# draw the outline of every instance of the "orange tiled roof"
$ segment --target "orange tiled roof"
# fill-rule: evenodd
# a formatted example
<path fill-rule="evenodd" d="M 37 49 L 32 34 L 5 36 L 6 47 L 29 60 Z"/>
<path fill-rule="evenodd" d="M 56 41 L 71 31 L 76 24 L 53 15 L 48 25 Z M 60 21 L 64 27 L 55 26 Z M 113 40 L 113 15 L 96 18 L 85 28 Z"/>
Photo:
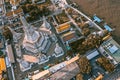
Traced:
<path fill-rule="evenodd" d="M 101 74 L 94 80 L 102 80 L 103 79 L 103 75 Z"/>
<path fill-rule="evenodd" d="M 72 38 L 76 38 L 74 37 L 76 36 L 74 32 L 68 32 L 70 33 L 65 33 L 67 34 L 63 35 L 63 40 L 64 42 L 72 39 Z"/>
<path fill-rule="evenodd" d="M 23 11 L 20 7 L 19 9 L 12 11 L 6 13 L 7 18 L 8 17 L 13 16 L 13 13 L 16 14 L 22 13 Z"/>
<path fill-rule="evenodd" d="M 8 17 L 13 15 L 13 12 L 11 11 L 9 12 L 7 12 L 6 15 Z"/>
<path fill-rule="evenodd" d="M 18 14 L 24 11 L 20 8 L 18 9 L 14 11 L 13 10 L 14 14 Z"/>
<path fill-rule="evenodd" d="M 14 5 L 18 4 L 21 0 L 10 0 L 10 3 Z"/>
<path fill-rule="evenodd" d="M 67 24 L 57 27 L 57 31 L 60 32 L 61 32 L 70 28 L 70 24 Z"/>
<path fill-rule="evenodd" d="M 1 75 L 2 71 L 6 71 L 5 59 L 4 58 L 0 58 L 0 73 Z"/>

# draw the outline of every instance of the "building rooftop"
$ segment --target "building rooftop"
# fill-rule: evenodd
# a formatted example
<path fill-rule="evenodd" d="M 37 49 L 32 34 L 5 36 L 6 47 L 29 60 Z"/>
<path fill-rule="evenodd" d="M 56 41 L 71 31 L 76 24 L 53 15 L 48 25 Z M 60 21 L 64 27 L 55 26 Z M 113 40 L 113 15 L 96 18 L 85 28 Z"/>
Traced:
<path fill-rule="evenodd" d="M 12 47 L 11 45 L 7 45 L 6 48 L 7 55 L 9 59 L 10 62 L 13 63 L 15 62 L 14 56 L 13 52 Z"/>
<path fill-rule="evenodd" d="M 79 69 L 78 65 L 74 62 L 66 66 L 57 72 L 53 74 L 48 78 L 51 80 L 69 80 L 79 73 Z"/>
<path fill-rule="evenodd" d="M 94 51 L 88 52 L 90 54 L 87 55 L 87 59 L 90 60 L 97 56 L 98 54 L 99 56 L 99 52 L 96 50 L 92 50 Z"/>
<path fill-rule="evenodd" d="M 76 38 L 76 34 L 75 31 L 72 31 L 67 33 L 63 35 L 62 36 L 62 40 L 65 42 L 73 39 Z"/>
<path fill-rule="evenodd" d="M 97 21 L 99 23 L 103 21 L 98 17 L 95 15 L 93 17 L 94 21 Z"/>
<path fill-rule="evenodd" d="M 67 71 L 69 71 L 69 72 L 71 71 L 74 72 L 74 71 L 71 70 L 74 70 L 75 69 L 75 71 L 79 71 L 79 69 L 77 70 L 75 68 L 77 67 L 76 65 L 78 64 L 74 63 L 75 61 L 79 59 L 79 56 L 78 55 L 75 57 L 67 61 L 65 61 L 54 66 L 53 66 L 47 70 L 44 70 L 45 71 L 39 72 L 39 73 L 32 76 L 32 80 L 40 80 L 40 79 L 42 80 L 41 78 L 44 78 L 45 77 L 45 79 L 43 79 L 43 80 L 46 80 L 46 77 L 45 76 L 48 75 L 50 72 L 53 72 L 55 75 L 57 72 L 55 72 L 55 71 L 58 71 L 59 72 L 59 70 L 61 70 L 62 68 L 66 68 L 62 70 L 66 70 L 66 69 L 69 69 Z M 51 80 L 56 80 L 56 79 L 51 79 Z M 69 80 L 69 79 L 65 79 L 65 80 Z M 59 80 L 58 78 L 57 80 Z M 57 75 L 60 78 L 59 76 Z M 65 65 L 67 65 L 65 66 Z M 75 73 L 74 74 L 75 75 Z M 62 80 L 60 79 L 60 80 Z M 73 63 L 73 64 L 72 64 Z M 71 64 L 71 65 L 70 64 Z M 54 71 L 54 72 L 53 72 Z"/>
<path fill-rule="evenodd" d="M 104 28 L 110 32 L 113 31 L 111 27 L 106 24 L 105 23 Z"/>
<path fill-rule="evenodd" d="M 116 41 L 111 38 L 109 39 L 102 44 L 103 48 L 107 51 L 105 52 L 109 52 L 107 53 L 112 56 L 119 64 L 120 60 L 120 46 Z"/>
<path fill-rule="evenodd" d="M 5 60 L 4 58 L 0 58 L 0 73 L 1 75 L 2 71 L 6 71 L 6 67 Z"/>
<path fill-rule="evenodd" d="M 19 9 L 12 11 L 6 13 L 6 16 L 9 17 L 13 16 L 14 14 L 18 14 L 23 12 L 23 11 L 20 7 Z"/>
<path fill-rule="evenodd" d="M 94 80 L 102 80 L 103 79 L 103 75 L 101 74 Z"/>
<path fill-rule="evenodd" d="M 58 26 L 56 29 L 57 32 L 60 33 L 61 33 L 70 29 L 70 24 L 65 24 Z"/>
<path fill-rule="evenodd" d="M 23 59 L 28 62 L 34 63 L 38 63 L 39 61 L 39 59 L 33 56 L 29 55 L 23 55 Z"/>
<path fill-rule="evenodd" d="M 22 0 L 10 0 L 10 3 L 13 5 L 19 4 Z"/>

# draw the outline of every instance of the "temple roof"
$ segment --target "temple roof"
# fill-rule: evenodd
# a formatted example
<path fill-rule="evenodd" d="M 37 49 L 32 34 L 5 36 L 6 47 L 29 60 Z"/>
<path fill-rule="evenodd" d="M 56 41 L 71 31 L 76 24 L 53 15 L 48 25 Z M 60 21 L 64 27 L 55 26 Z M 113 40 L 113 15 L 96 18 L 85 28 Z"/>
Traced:
<path fill-rule="evenodd" d="M 55 53 L 59 54 L 60 53 L 63 51 L 61 47 L 57 44 L 56 43 Z"/>
<path fill-rule="evenodd" d="M 37 42 L 37 41 L 40 37 L 40 36 L 39 32 L 34 29 L 31 25 L 29 25 L 24 17 L 20 16 L 21 21 L 23 25 L 23 27 L 25 34 L 24 42 L 28 42 L 33 43 Z"/>
<path fill-rule="evenodd" d="M 43 17 L 43 24 L 40 26 L 48 29 L 51 29 L 51 25 L 46 21 L 45 17 Z"/>

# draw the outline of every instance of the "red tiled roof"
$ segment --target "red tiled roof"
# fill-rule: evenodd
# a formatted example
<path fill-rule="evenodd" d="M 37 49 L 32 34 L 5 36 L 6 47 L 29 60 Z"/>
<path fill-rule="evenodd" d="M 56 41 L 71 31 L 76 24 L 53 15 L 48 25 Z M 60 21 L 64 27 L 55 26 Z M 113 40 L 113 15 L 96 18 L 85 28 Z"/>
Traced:
<path fill-rule="evenodd" d="M 8 17 L 13 16 L 13 12 L 15 14 L 23 13 L 23 11 L 20 7 L 19 9 L 12 11 L 6 13 L 7 18 Z"/>
<path fill-rule="evenodd" d="M 70 32 L 64 35 L 63 36 L 62 38 L 64 42 L 65 42 L 72 39 L 76 37 L 75 32 Z"/>

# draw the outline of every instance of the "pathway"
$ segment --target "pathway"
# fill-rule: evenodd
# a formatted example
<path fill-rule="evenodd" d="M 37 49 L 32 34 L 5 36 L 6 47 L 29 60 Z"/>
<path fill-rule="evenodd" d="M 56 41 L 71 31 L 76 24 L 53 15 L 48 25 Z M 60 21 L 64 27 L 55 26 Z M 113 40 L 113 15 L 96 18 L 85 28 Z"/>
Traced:
<path fill-rule="evenodd" d="M 81 15 L 85 17 L 85 18 L 91 22 L 93 23 L 91 24 L 94 24 L 98 29 L 102 31 L 103 29 L 99 26 L 87 16 L 80 11 L 73 7 L 69 5 L 66 5 L 71 8 L 77 12 Z"/>

